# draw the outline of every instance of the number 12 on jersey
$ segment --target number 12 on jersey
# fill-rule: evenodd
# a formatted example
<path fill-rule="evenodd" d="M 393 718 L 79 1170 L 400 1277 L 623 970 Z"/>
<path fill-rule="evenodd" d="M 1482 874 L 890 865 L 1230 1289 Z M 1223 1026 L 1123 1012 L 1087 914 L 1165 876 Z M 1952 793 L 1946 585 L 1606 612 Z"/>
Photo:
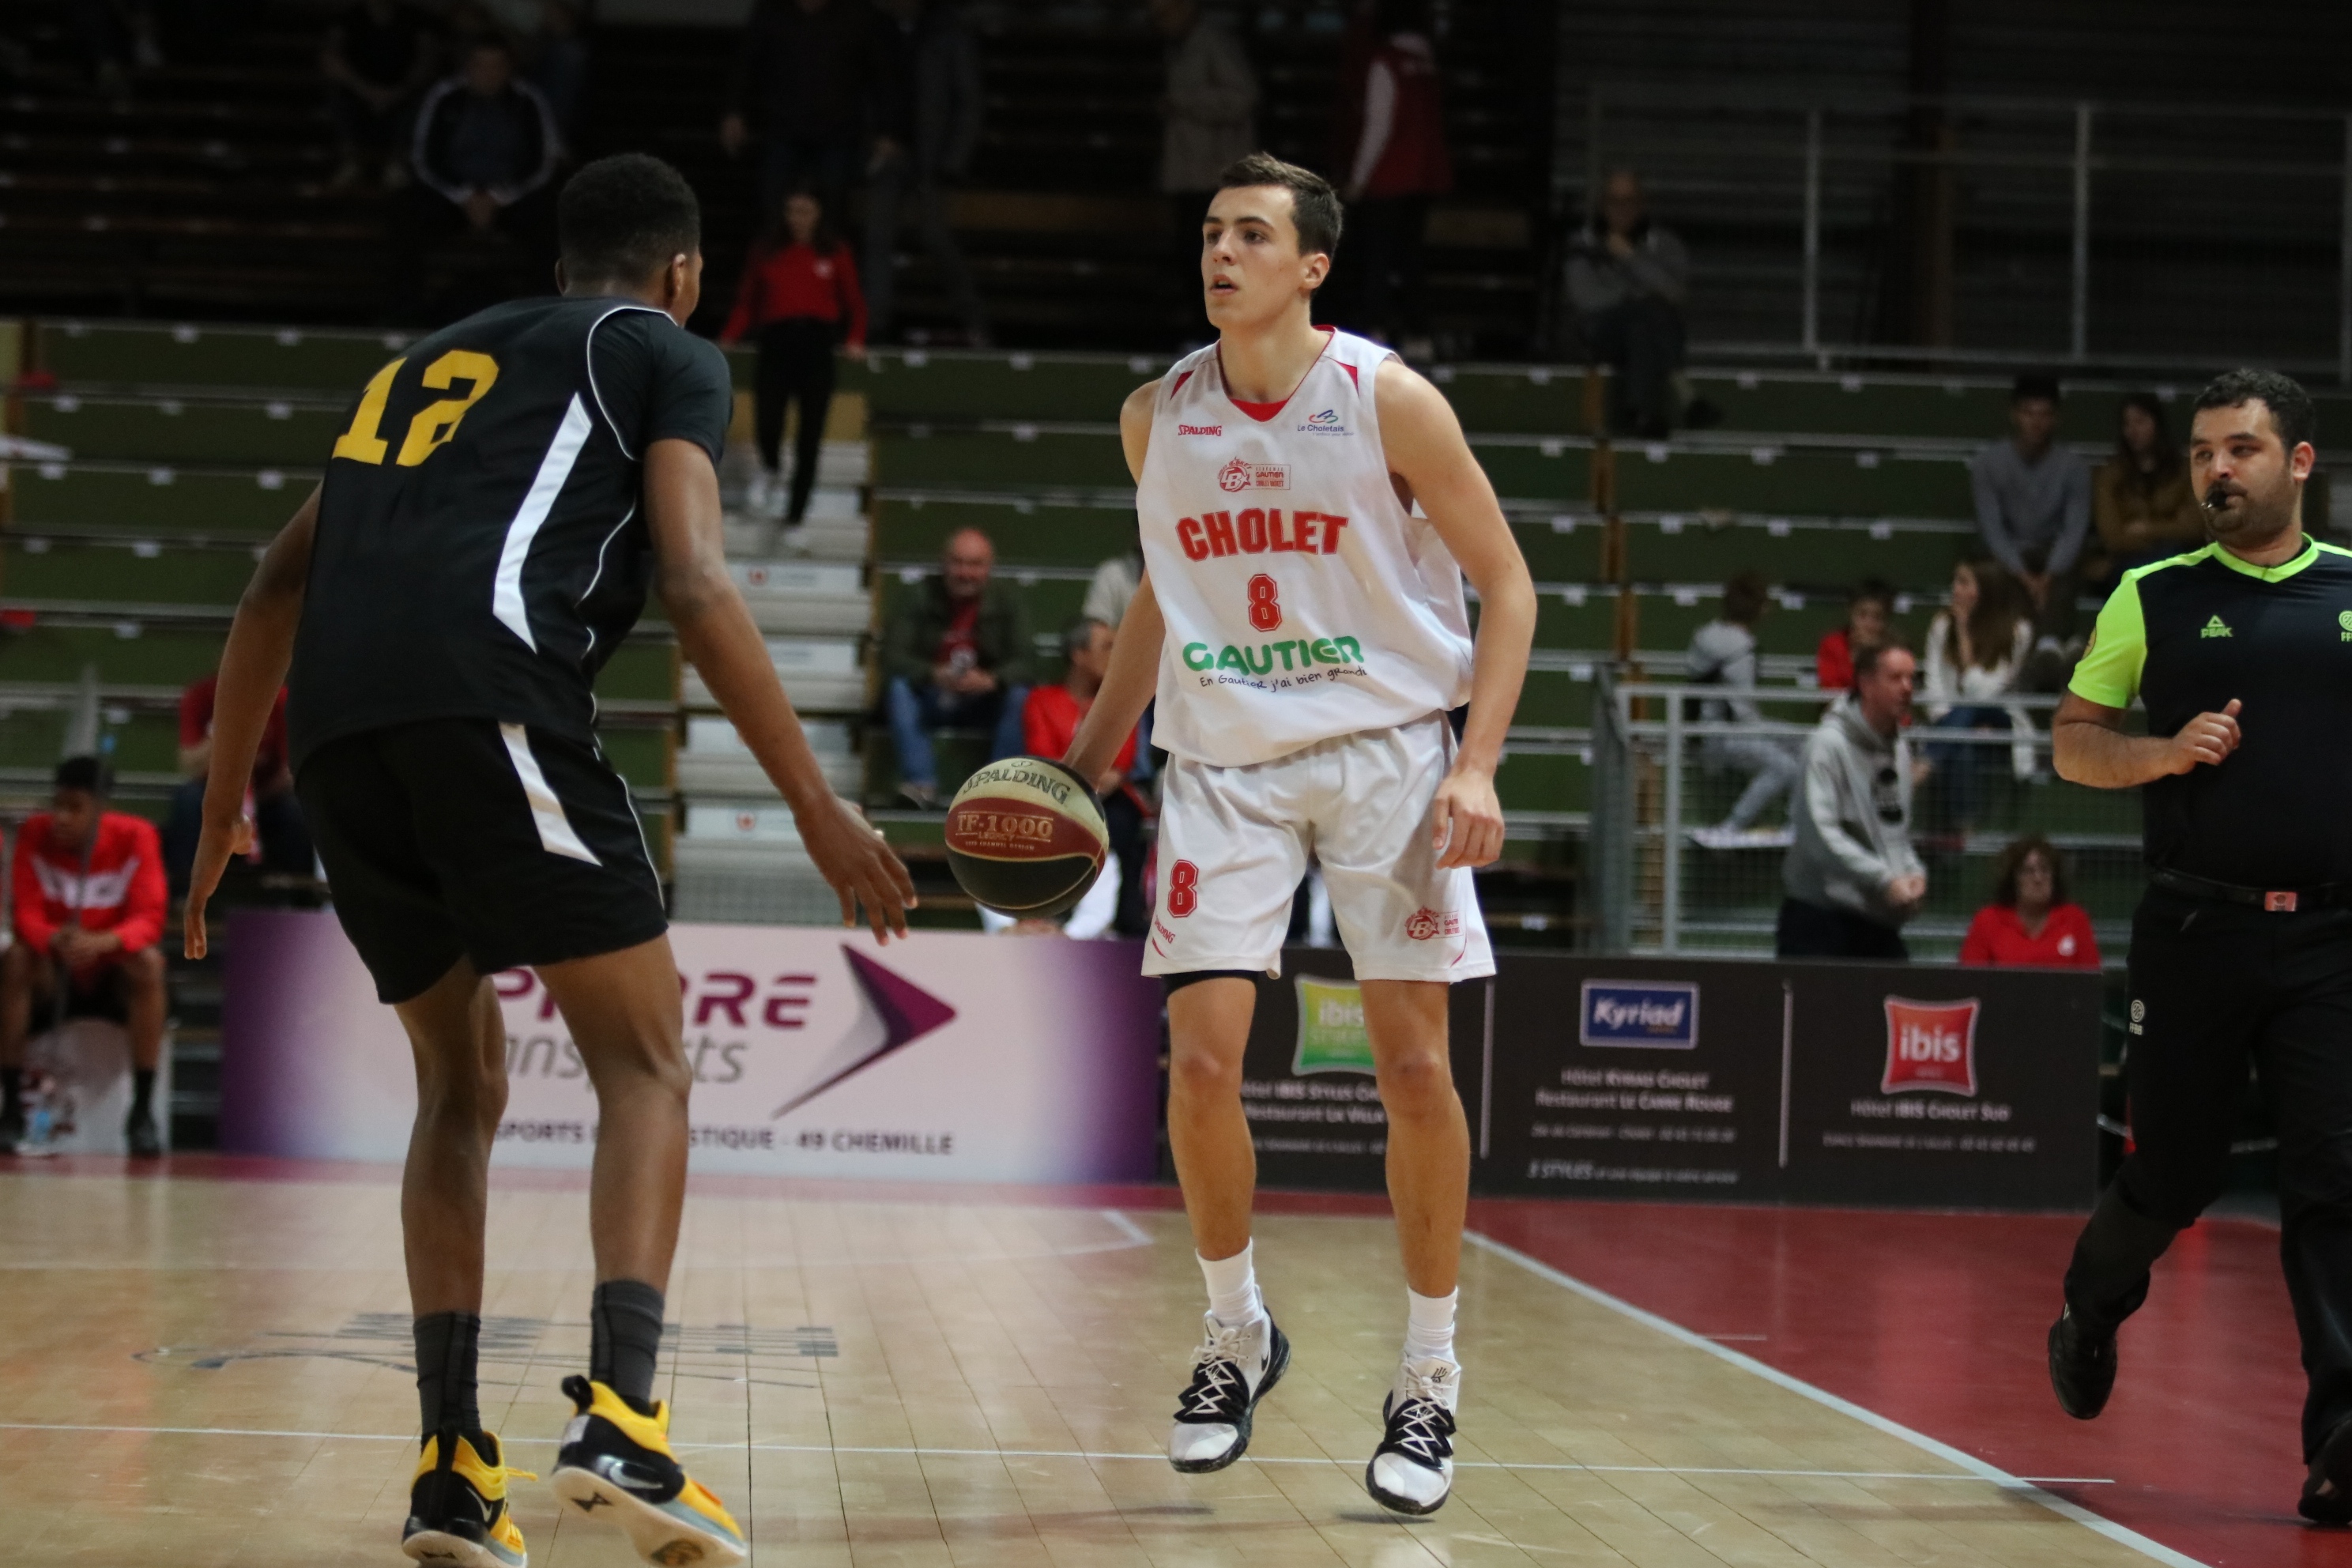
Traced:
<path fill-rule="evenodd" d="M 420 410 L 409 423 L 395 460 L 402 467 L 417 467 L 452 438 L 467 411 L 491 390 L 499 375 L 499 365 L 490 356 L 471 351 L 453 350 L 439 356 L 421 374 L 420 384 L 428 390 L 445 391 L 459 381 L 469 384 L 463 395 L 436 400 Z M 395 377 L 407 362 L 404 356 L 385 365 L 367 383 L 349 428 L 335 441 L 331 456 L 373 465 L 383 465 L 390 449 L 380 430 Z"/>

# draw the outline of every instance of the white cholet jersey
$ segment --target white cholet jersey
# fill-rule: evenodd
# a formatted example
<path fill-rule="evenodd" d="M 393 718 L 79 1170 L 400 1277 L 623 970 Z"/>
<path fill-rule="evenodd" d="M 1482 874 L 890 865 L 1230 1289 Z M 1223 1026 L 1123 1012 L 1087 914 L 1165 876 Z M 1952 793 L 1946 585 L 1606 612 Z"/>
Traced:
<path fill-rule="evenodd" d="M 1323 353 L 1285 404 L 1246 411 L 1230 398 L 1215 344 L 1185 357 L 1163 377 L 1137 499 L 1142 552 L 1166 625 L 1152 740 L 1177 756 L 1219 767 L 1264 763 L 1335 737 L 1399 726 L 1463 705 L 1470 690 L 1473 647 L 1460 570 L 1433 525 L 1401 504 L 1391 482 L 1375 406 L 1375 375 L 1391 350 L 1334 330 Z"/>

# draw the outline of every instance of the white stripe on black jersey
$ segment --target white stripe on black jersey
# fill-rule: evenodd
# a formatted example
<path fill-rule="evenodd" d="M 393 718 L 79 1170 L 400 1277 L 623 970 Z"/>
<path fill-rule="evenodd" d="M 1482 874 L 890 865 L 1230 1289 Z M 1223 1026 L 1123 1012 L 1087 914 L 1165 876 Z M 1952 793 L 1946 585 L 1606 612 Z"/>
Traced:
<path fill-rule="evenodd" d="M 661 438 L 691 439 L 718 462 L 733 402 L 725 357 L 657 310 L 628 300 L 593 297 L 533 299 L 495 307 L 418 342 L 396 363 L 375 410 L 362 395 L 326 473 L 304 612 L 289 679 L 289 727 L 296 766 L 330 739 L 424 718 L 481 717 L 589 741 L 593 727 L 593 677 L 641 615 L 652 574 L 641 501 L 642 454 Z"/>

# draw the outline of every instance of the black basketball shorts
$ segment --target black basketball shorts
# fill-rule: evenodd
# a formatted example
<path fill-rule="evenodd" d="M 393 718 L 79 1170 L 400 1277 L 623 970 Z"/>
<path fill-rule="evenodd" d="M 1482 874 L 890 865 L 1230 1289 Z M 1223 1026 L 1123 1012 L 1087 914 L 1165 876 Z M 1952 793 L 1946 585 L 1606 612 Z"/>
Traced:
<path fill-rule="evenodd" d="M 593 746 L 488 719 L 451 718 L 401 724 L 334 740 L 305 760 L 296 784 L 341 924 L 388 1004 L 411 1000 L 438 981 L 463 957 L 481 974 L 611 952 L 648 942 L 667 930 L 661 891 L 626 785 Z"/>

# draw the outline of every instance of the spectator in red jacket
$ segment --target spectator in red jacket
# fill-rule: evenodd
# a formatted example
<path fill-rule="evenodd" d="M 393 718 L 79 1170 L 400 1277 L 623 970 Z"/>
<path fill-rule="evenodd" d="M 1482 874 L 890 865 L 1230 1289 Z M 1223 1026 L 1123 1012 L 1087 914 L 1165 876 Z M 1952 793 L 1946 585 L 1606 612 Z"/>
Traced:
<path fill-rule="evenodd" d="M 1116 637 L 1112 627 L 1101 620 L 1083 617 L 1071 623 L 1062 635 L 1067 670 L 1061 685 L 1033 687 L 1024 711 L 1024 745 L 1029 755 L 1058 760 L 1066 752 L 1106 675 Z M 1113 855 L 1118 863 L 1121 881 L 1112 929 L 1123 936 L 1141 937 L 1146 931 L 1147 910 L 1143 898 L 1144 820 L 1149 808 L 1132 779 L 1139 738 L 1131 731 L 1106 773 L 1089 782 L 1101 797 Z"/>
<path fill-rule="evenodd" d="M 247 815 L 255 824 L 257 844 L 247 858 L 272 873 L 306 878 L 315 873 L 315 851 L 301 816 L 289 763 L 285 693 L 282 688 L 264 731 L 250 781 Z M 184 688 L 179 704 L 179 766 L 184 780 L 174 792 L 163 831 L 164 862 L 169 886 L 175 894 L 185 891 L 201 833 L 217 678 L 209 674 Z"/>
<path fill-rule="evenodd" d="M 110 772 L 99 758 L 84 756 L 65 760 L 57 770 L 52 811 L 29 816 L 19 831 L 14 863 L 15 942 L 0 963 L 0 1151 L 11 1151 L 23 1137 L 22 1070 L 35 1003 L 58 1001 L 61 984 L 73 998 L 121 1007 L 130 1036 L 134 1067 L 134 1101 L 126 1128 L 132 1153 L 147 1157 L 161 1152 L 152 1103 L 165 1013 L 165 962 L 159 945 L 168 909 L 160 844 L 154 827 L 141 817 L 105 811 Z"/>
<path fill-rule="evenodd" d="M 751 510 L 802 522 L 814 481 L 835 380 L 835 344 L 845 338 L 851 354 L 863 355 L 866 331 L 866 308 L 852 252 L 832 232 L 818 197 L 803 190 L 786 197 L 770 231 L 755 243 L 747 260 L 734 307 L 719 340 L 729 344 L 754 335 L 759 355 L 754 393 L 760 467 L 748 504 Z M 787 404 L 796 399 L 800 409 L 788 510 L 777 471 Z"/>
<path fill-rule="evenodd" d="M 1378 0 L 1373 48 L 1364 57 L 1359 125 L 1344 187 L 1355 247 L 1362 316 L 1368 330 L 1391 342 L 1402 331 L 1417 338 L 1425 335 L 1425 231 L 1431 200 L 1452 191 L 1454 175 L 1444 122 L 1442 82 L 1433 43 L 1429 0 Z M 1342 91 L 1356 97 L 1352 84 Z"/>
<path fill-rule="evenodd" d="M 1998 861 L 1995 901 L 1978 911 L 1963 943 L 1959 961 L 1964 965 L 2100 968 L 2101 959 L 2088 913 L 2069 900 L 2065 859 L 2044 837 L 2035 833 L 2009 844 Z"/>
<path fill-rule="evenodd" d="M 1891 586 L 1874 577 L 1858 584 L 1850 595 L 1846 624 L 1823 635 L 1818 646 L 1816 658 L 1817 684 L 1821 690 L 1831 692 L 1848 690 L 1853 687 L 1853 652 L 1860 647 L 1885 643 L 1890 628 L 1895 594 Z"/>

